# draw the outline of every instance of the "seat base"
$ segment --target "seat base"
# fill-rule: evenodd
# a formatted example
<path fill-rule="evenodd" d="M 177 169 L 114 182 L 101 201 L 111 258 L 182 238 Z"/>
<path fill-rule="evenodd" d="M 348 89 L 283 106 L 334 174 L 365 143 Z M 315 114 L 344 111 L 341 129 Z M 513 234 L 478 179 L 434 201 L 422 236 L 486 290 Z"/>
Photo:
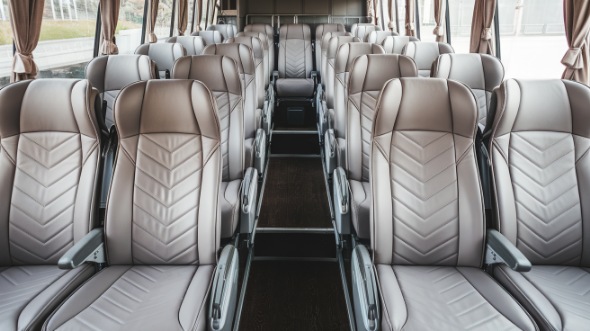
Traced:
<path fill-rule="evenodd" d="M 313 96 L 315 86 L 313 79 L 307 78 L 280 78 L 276 80 L 276 89 L 278 98 L 285 97 L 298 97 L 309 98 Z"/>

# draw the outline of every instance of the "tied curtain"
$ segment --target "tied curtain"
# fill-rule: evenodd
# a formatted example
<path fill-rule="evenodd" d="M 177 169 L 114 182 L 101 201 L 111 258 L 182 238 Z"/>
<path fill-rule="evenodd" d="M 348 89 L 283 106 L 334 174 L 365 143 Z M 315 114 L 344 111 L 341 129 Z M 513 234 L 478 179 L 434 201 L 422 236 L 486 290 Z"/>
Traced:
<path fill-rule="evenodd" d="M 590 52 L 588 42 L 590 27 L 590 1 L 586 0 L 564 0 L 563 5 L 566 36 L 569 48 L 560 62 L 566 66 L 562 78 L 576 81 L 587 84 L 589 83 Z"/>
<path fill-rule="evenodd" d="M 149 0 L 149 10 L 148 8 L 149 16 L 147 22 L 148 41 L 151 43 L 157 42 L 157 37 L 154 31 L 155 31 L 155 27 L 156 23 L 159 4 L 159 0 Z"/>
<path fill-rule="evenodd" d="M 100 52 L 101 55 L 107 55 L 118 54 L 118 48 L 115 42 L 115 34 L 118 21 L 120 4 L 120 0 L 100 0 L 101 28 L 101 32 L 102 40 Z"/>
<path fill-rule="evenodd" d="M 405 27 L 406 35 L 409 36 L 416 36 L 415 19 L 416 15 L 415 14 L 415 0 L 406 0 L 405 7 L 406 5 L 405 22 L 406 22 Z"/>
<path fill-rule="evenodd" d="M 379 0 L 367 0 L 366 3 L 366 7 L 368 23 L 371 23 L 377 25 L 379 20 L 378 15 Z"/>
<path fill-rule="evenodd" d="M 493 43 L 492 40 L 492 27 L 497 0 L 476 0 L 474 10 L 471 29 L 470 52 L 475 53 L 480 53 L 494 55 Z"/>
<path fill-rule="evenodd" d="M 436 24 L 435 29 L 434 27 L 433 33 L 436 37 L 436 42 L 443 42 L 444 40 L 445 32 L 442 23 L 445 17 L 446 5 L 446 0 L 434 0 L 434 16 Z"/>
<path fill-rule="evenodd" d="M 38 44 L 44 8 L 44 0 L 9 0 L 9 9 L 11 21 L 10 21 L 14 37 L 14 42 L 16 50 L 13 59 L 10 81 L 15 82 L 29 79 L 33 79 L 37 76 L 38 68 L 33 58 L 32 52 Z"/>
<path fill-rule="evenodd" d="M 178 36 L 184 36 L 186 32 L 188 23 L 188 13 L 189 11 L 188 0 L 177 0 L 178 6 L 178 11 L 177 28 Z"/>

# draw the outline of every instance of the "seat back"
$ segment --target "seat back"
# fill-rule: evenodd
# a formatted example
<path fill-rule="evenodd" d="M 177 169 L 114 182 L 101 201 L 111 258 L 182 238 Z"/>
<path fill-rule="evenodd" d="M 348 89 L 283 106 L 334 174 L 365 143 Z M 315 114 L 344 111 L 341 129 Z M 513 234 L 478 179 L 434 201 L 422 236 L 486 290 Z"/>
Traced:
<path fill-rule="evenodd" d="M 430 265 L 481 267 L 485 246 L 485 226 L 482 191 L 478 175 L 474 144 L 477 127 L 477 109 L 474 96 L 466 86 L 458 82 L 434 78 L 402 78 L 388 81 L 380 95 L 374 122 L 374 138 L 371 145 L 371 164 L 370 169 L 372 198 L 372 244 L 376 264 Z M 428 90 L 428 98 L 423 94 Z"/>
<path fill-rule="evenodd" d="M 208 45 L 222 43 L 224 39 L 223 35 L 218 31 L 214 30 L 209 30 L 207 31 L 200 31 L 194 32 L 190 35 L 193 36 L 198 36 L 202 37 L 206 45 Z"/>
<path fill-rule="evenodd" d="M 316 26 L 315 31 L 314 47 L 315 57 L 315 70 L 322 74 L 321 69 L 321 53 L 322 49 L 321 47 L 322 39 L 325 34 L 329 32 L 347 32 L 343 24 L 330 23 L 332 24 L 320 24 Z"/>
<path fill-rule="evenodd" d="M 254 37 L 259 39 L 262 45 L 264 58 L 263 62 L 264 64 L 264 73 L 265 89 L 268 88 L 270 81 L 270 76 L 272 72 L 271 66 L 270 47 L 275 47 L 269 43 L 268 37 L 265 33 L 257 32 L 241 32 L 237 34 L 237 37 L 241 37 L 245 36 L 250 37 Z"/>
<path fill-rule="evenodd" d="M 115 116 L 119 139 L 118 151 L 108 200 L 105 224 L 106 247 L 109 263 L 113 265 L 145 264 L 150 265 L 191 264 L 206 265 L 215 264 L 219 245 L 220 224 L 219 220 L 218 195 L 221 178 L 220 126 L 215 110 L 214 98 L 204 84 L 191 80 L 152 80 L 132 84 L 122 90 L 115 105 Z"/>
<path fill-rule="evenodd" d="M 386 36 L 381 43 L 386 53 L 391 54 L 403 54 L 404 49 L 409 42 L 419 42 L 420 40 L 415 37 L 411 36 Z"/>
<path fill-rule="evenodd" d="M 155 64 L 147 55 L 115 55 L 113 56 L 102 56 L 95 58 L 89 62 L 86 68 L 85 75 L 93 87 L 97 89 L 101 95 L 101 98 L 106 104 L 105 114 L 102 114 L 107 129 L 110 129 L 114 124 L 113 110 L 114 102 L 121 89 L 127 85 L 137 81 L 153 79 L 157 77 Z"/>
<path fill-rule="evenodd" d="M 140 45 L 136 50 L 134 54 L 146 55 L 156 63 L 160 78 L 168 78 L 176 60 L 181 57 L 186 55 L 186 51 L 180 43 L 148 43 Z"/>
<path fill-rule="evenodd" d="M 579 266 L 590 267 L 590 217 L 590 138 L 590 87 L 567 80 L 544 80 L 532 81 L 511 79 L 506 81 L 495 91 L 490 111 L 486 133 L 491 135 L 490 150 L 490 160 L 492 168 L 492 181 L 495 193 L 495 216 L 499 230 L 534 264 Z"/>
<path fill-rule="evenodd" d="M 39 79 L 15 83 L 0 89 L 0 197 L 0 266 L 21 265 L 55 265 L 61 256 L 96 225 L 95 220 L 98 172 L 100 159 L 99 131 L 95 111 L 95 102 L 98 95 L 87 80 L 69 79 Z"/>
<path fill-rule="evenodd" d="M 243 37 L 236 37 L 228 39 L 224 42 L 229 43 L 237 43 L 245 45 L 249 47 L 252 51 L 253 58 L 255 67 L 255 75 L 257 98 L 257 108 L 263 109 L 266 92 L 264 74 L 265 76 L 264 59 L 264 53 L 262 43 L 257 37 L 241 36 Z"/>
<path fill-rule="evenodd" d="M 232 24 L 215 24 L 217 25 L 212 25 L 207 27 L 206 31 L 219 31 L 221 35 L 222 35 L 224 40 L 226 39 L 235 37 L 238 32 L 238 27 Z"/>
<path fill-rule="evenodd" d="M 254 32 L 267 34 L 266 35 L 268 39 L 269 49 L 269 74 L 274 71 L 275 65 L 275 60 L 276 58 L 275 53 L 274 30 L 272 26 L 267 24 L 251 24 L 244 27 L 244 32 Z"/>
<path fill-rule="evenodd" d="M 472 91 L 476 97 L 478 108 L 478 120 L 479 126 L 482 132 L 484 130 L 492 93 L 494 89 L 502 83 L 504 76 L 504 69 L 502 64 L 496 57 L 485 54 L 479 54 L 475 53 L 467 54 L 450 54 L 442 54 L 434 63 L 431 75 L 433 77 L 456 80 L 466 84 Z"/>
<path fill-rule="evenodd" d="M 187 55 L 200 55 L 205 47 L 206 46 L 205 41 L 202 37 L 196 36 L 174 36 L 176 37 L 171 37 L 166 40 L 166 42 L 171 43 L 179 43 L 185 48 Z"/>
<path fill-rule="evenodd" d="M 260 127 L 260 110 L 257 109 L 257 97 L 255 72 L 256 70 L 251 48 L 245 45 L 238 43 L 232 43 L 230 44 L 216 44 L 207 46 L 203 52 L 204 55 L 221 55 L 229 57 L 235 61 L 242 80 L 242 85 L 244 93 L 244 122 L 245 138 L 255 138 L 256 134 L 256 130 Z"/>
<path fill-rule="evenodd" d="M 438 57 L 439 55 L 449 53 L 454 53 L 454 50 L 450 44 L 437 42 L 409 42 L 404 49 L 403 54 L 410 57 L 415 61 L 421 77 L 429 77 L 434 62 Z"/>
<path fill-rule="evenodd" d="M 388 31 L 372 31 L 368 34 L 367 38 L 367 42 L 372 43 L 379 44 L 381 45 L 385 39 L 386 38 L 392 36 L 398 36 L 398 32 Z"/>
<path fill-rule="evenodd" d="M 361 41 L 366 42 L 368 37 L 371 32 L 376 31 L 381 31 L 381 30 L 380 26 L 375 25 L 371 23 L 356 23 L 352 25 L 351 30 L 351 34 L 356 37 L 358 37 Z"/>
<path fill-rule="evenodd" d="M 334 102 L 333 127 L 336 137 L 343 137 L 346 126 L 346 105 L 348 98 L 348 87 L 349 75 L 353 62 L 360 56 L 370 54 L 384 54 L 383 48 L 377 44 L 362 43 L 358 42 L 356 43 L 346 43 L 339 47 L 336 55 L 334 69 L 335 73 L 334 88 Z M 382 62 L 390 65 L 392 62 Z"/>
<path fill-rule="evenodd" d="M 321 57 L 320 64 L 320 70 L 321 82 L 324 89 L 325 89 L 325 80 L 327 69 L 327 54 L 330 41 L 331 37 L 344 36 L 352 35 L 347 32 L 326 32 L 323 36 L 320 43 L 320 59 Z"/>
<path fill-rule="evenodd" d="M 279 50 L 278 69 L 280 78 L 309 78 L 313 67 L 311 45 L 311 36 L 310 27 L 305 24 L 286 24 L 281 26 L 279 36 Z"/>
<path fill-rule="evenodd" d="M 380 93 L 385 83 L 394 78 L 407 77 L 417 77 L 417 70 L 413 60 L 403 55 L 386 54 L 381 55 L 364 55 L 357 58 L 353 61 L 350 71 L 348 86 L 348 98 L 346 106 L 346 113 L 344 123 L 340 122 L 337 127 L 346 129 L 338 132 L 338 137 L 346 139 L 345 162 L 343 166 L 347 172 L 350 179 L 363 182 L 369 182 L 369 170 L 373 123 Z"/>
<path fill-rule="evenodd" d="M 329 42 L 327 53 L 326 79 L 325 84 L 325 95 L 326 105 L 329 109 L 333 109 L 334 105 L 334 97 L 335 75 L 335 60 L 338 48 L 347 43 L 360 43 L 361 41 L 359 38 L 351 36 L 338 36 L 336 37 L 332 37 Z"/>
<path fill-rule="evenodd" d="M 222 181 L 230 181 L 243 178 L 244 170 L 244 125 L 243 94 L 240 75 L 235 61 L 229 57 L 218 55 L 203 55 L 180 58 L 175 64 L 172 76 L 175 79 L 189 79 L 201 81 L 210 91 L 216 102 L 221 131 L 222 177 Z"/>

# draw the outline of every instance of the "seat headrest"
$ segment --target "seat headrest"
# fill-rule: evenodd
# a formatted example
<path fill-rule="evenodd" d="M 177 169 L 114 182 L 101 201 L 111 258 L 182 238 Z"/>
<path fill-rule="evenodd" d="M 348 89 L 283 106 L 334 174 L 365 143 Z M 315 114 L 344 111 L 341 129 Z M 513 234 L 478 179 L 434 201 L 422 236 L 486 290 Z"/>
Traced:
<path fill-rule="evenodd" d="M 171 70 L 173 66 L 175 61 L 179 58 L 186 55 L 186 51 L 183 46 L 179 43 L 148 43 L 139 46 L 134 53 L 137 54 L 146 55 L 155 62 L 157 66 L 159 71 Z"/>
<path fill-rule="evenodd" d="M 412 36 L 386 36 L 381 43 L 386 53 L 395 54 L 402 54 L 406 45 L 412 41 L 420 42 L 418 41 L 420 40 Z"/>
<path fill-rule="evenodd" d="M 368 34 L 367 38 L 367 42 L 372 43 L 381 44 L 386 37 L 393 36 L 398 36 L 398 33 L 391 31 L 372 31 Z"/>
<path fill-rule="evenodd" d="M 311 36 L 310 27 L 305 24 L 284 24 L 286 25 L 281 25 L 280 32 L 279 40 L 288 40 L 299 39 L 311 41 Z"/>
<path fill-rule="evenodd" d="M 322 36 L 321 43 L 321 50 L 327 52 L 329 45 L 330 39 L 334 37 L 343 36 L 352 36 L 350 33 L 346 32 L 327 32 Z"/>
<path fill-rule="evenodd" d="M 386 82 L 393 78 L 410 77 L 418 77 L 418 72 L 416 66 L 413 60 L 407 56 L 392 54 L 366 54 L 353 59 L 350 70 L 350 77 L 348 87 L 349 95 L 370 91 L 380 91 Z"/>
<path fill-rule="evenodd" d="M 217 55 L 201 55 L 199 56 L 189 56 L 181 58 L 175 64 L 172 75 L 172 79 L 189 79 L 201 81 L 212 91 L 219 92 L 227 92 L 232 94 L 241 95 L 242 91 L 241 83 L 238 69 L 235 61 L 227 56 Z"/>
<path fill-rule="evenodd" d="M 332 37 L 329 42 L 327 52 L 327 58 L 329 59 L 333 59 L 336 57 L 336 53 L 339 47 L 347 43 L 353 43 L 351 42 L 359 43 L 362 41 L 358 38 L 353 36 L 338 36 L 336 37 Z"/>
<path fill-rule="evenodd" d="M 152 79 L 156 77 L 155 69 L 155 65 L 147 55 L 141 55 L 126 54 L 122 55 L 99 56 L 90 61 L 87 66 L 85 75 L 95 89 L 102 93 L 106 91 L 119 90 L 131 83 L 138 81 Z"/>
<path fill-rule="evenodd" d="M 256 69 L 252 52 L 251 48 L 243 44 L 239 43 L 232 43 L 228 44 L 215 44 L 207 46 L 204 50 L 202 54 L 205 55 L 223 55 L 231 58 L 237 63 L 238 69 L 240 73 L 250 75 L 254 75 Z"/>
<path fill-rule="evenodd" d="M 458 80 L 473 89 L 485 90 L 491 92 L 503 82 L 504 70 L 502 63 L 495 57 L 490 55 L 477 53 L 459 54 L 448 53 L 440 55 L 434 64 L 431 76 L 440 78 Z"/>
<path fill-rule="evenodd" d="M 269 44 L 270 44 L 268 37 L 265 33 L 259 32 L 254 32 L 250 31 L 252 32 L 241 32 L 236 35 L 236 37 L 243 37 L 245 36 L 250 37 L 254 37 L 260 39 L 262 46 L 264 50 L 268 50 L 270 46 Z"/>
<path fill-rule="evenodd" d="M 206 45 L 205 41 L 202 37 L 198 36 L 174 36 L 176 37 L 171 37 L 166 40 L 166 42 L 171 43 L 178 43 L 182 45 L 185 49 L 188 55 L 200 55 L 202 51 Z"/>
<path fill-rule="evenodd" d="M 207 45 L 222 43 L 224 39 L 223 35 L 218 31 L 214 30 L 208 30 L 206 31 L 202 31 L 194 32 L 190 35 L 193 36 L 198 36 L 202 37 L 206 44 Z"/>
<path fill-rule="evenodd" d="M 353 61 L 358 57 L 362 55 L 369 54 L 385 54 L 383 48 L 379 45 L 375 44 L 363 43 L 358 42 L 356 43 L 347 43 L 340 46 L 337 51 L 334 68 L 336 74 L 350 71 Z"/>
<path fill-rule="evenodd" d="M 237 43 L 245 45 L 252 49 L 252 53 L 257 64 L 262 61 L 264 57 L 264 53 L 262 43 L 260 39 L 256 37 L 246 36 L 242 36 L 240 37 L 236 37 L 227 39 L 224 43 Z"/>
<path fill-rule="evenodd" d="M 419 70 L 430 70 L 434 61 L 438 58 L 439 55 L 449 53 L 454 53 L 452 46 L 446 43 L 434 42 L 414 42 L 410 41 L 406 46 L 403 54 L 408 56 L 414 59 Z"/>
<path fill-rule="evenodd" d="M 330 24 L 320 24 L 316 26 L 315 33 L 315 40 L 317 41 L 321 41 L 323 35 L 329 32 L 346 32 L 346 30 L 343 24 L 340 24 L 332 23 Z"/>
<path fill-rule="evenodd" d="M 264 33 L 271 39 L 274 34 L 274 30 L 272 26 L 268 24 L 262 24 L 258 23 L 260 24 L 250 24 L 245 26 L 244 31 L 245 32 L 259 32 Z"/>
<path fill-rule="evenodd" d="M 238 30 L 237 26 L 236 26 L 232 24 L 215 24 L 217 25 L 212 25 L 206 28 L 207 31 L 219 31 L 222 35 L 224 39 L 230 38 L 235 36 L 237 34 Z"/>

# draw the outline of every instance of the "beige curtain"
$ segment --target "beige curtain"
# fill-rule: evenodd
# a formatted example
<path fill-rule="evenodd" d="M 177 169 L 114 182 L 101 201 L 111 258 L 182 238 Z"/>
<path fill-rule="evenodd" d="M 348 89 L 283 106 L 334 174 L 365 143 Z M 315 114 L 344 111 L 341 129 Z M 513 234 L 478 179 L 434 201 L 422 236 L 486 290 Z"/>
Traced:
<path fill-rule="evenodd" d="M 494 55 L 494 50 L 492 38 L 492 27 L 496 5 L 496 0 L 476 0 L 473 14 L 471 31 L 470 52 L 475 53 L 480 53 Z"/>
<path fill-rule="evenodd" d="M 564 20 L 566 31 L 566 36 L 569 48 L 561 62 L 566 68 L 561 78 L 577 81 L 586 84 L 590 84 L 589 77 L 590 53 L 588 41 L 590 30 L 590 2 L 587 0 L 564 0 Z"/>
<path fill-rule="evenodd" d="M 388 7 L 389 19 L 388 28 L 390 31 L 397 32 L 396 25 L 396 16 L 397 8 L 395 8 L 395 4 L 394 0 L 388 0 Z"/>
<path fill-rule="evenodd" d="M 118 48 L 115 42 L 115 34 L 118 21 L 120 4 L 120 0 L 100 0 L 101 22 L 101 30 L 102 42 L 100 52 L 103 56 L 104 55 L 118 54 Z"/>
<path fill-rule="evenodd" d="M 149 0 L 149 10 L 148 8 L 149 16 L 147 22 L 148 41 L 151 43 L 157 42 L 157 37 L 155 33 L 154 34 L 156 24 L 157 16 L 158 12 L 159 0 Z"/>
<path fill-rule="evenodd" d="M 433 33 L 436 37 L 436 42 L 443 42 L 444 40 L 445 32 L 442 23 L 444 20 L 446 13 L 446 0 L 434 0 L 434 14 L 436 25 Z"/>
<path fill-rule="evenodd" d="M 189 10 L 188 5 L 188 0 L 178 0 L 178 18 L 177 23 L 178 35 L 183 37 L 187 29 L 188 19 L 188 14 Z"/>
<path fill-rule="evenodd" d="M 196 25 L 194 28 L 194 32 L 198 32 L 201 30 L 202 14 L 203 2 L 206 0 L 193 0 L 196 1 L 196 10 L 194 14 L 196 18 Z"/>
<path fill-rule="evenodd" d="M 9 0 L 9 9 L 16 52 L 13 59 L 10 81 L 15 82 L 29 79 L 33 79 L 37 76 L 38 68 L 33 58 L 32 52 L 38 44 L 44 8 L 44 0 Z"/>
<path fill-rule="evenodd" d="M 366 0 L 366 4 L 367 18 L 368 23 L 377 24 L 378 24 L 378 19 L 377 15 L 378 11 L 378 0 Z"/>
<path fill-rule="evenodd" d="M 406 4 L 405 23 L 406 21 L 405 27 L 406 35 L 409 36 L 416 36 L 415 21 L 415 0 L 406 0 Z"/>

